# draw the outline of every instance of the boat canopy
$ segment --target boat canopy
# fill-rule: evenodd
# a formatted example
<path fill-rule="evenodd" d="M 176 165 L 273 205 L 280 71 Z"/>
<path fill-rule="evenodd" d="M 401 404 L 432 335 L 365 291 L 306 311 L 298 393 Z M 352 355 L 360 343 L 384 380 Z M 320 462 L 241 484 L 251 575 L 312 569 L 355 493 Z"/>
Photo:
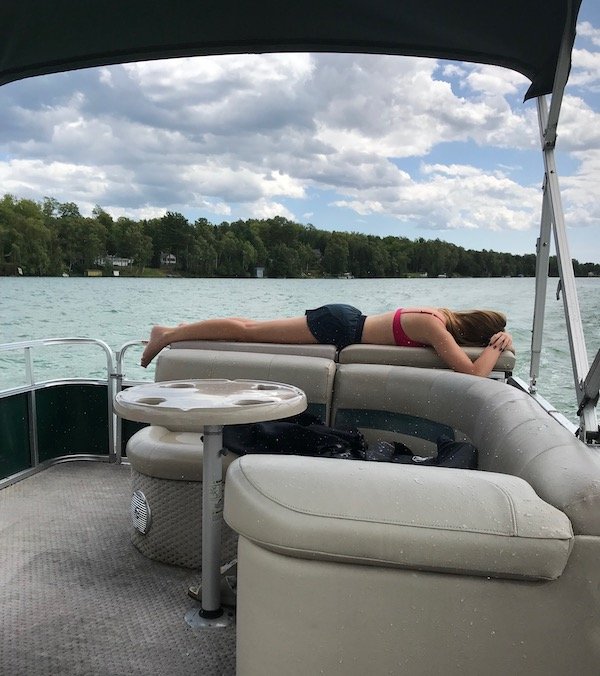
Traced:
<path fill-rule="evenodd" d="M 346 52 L 421 56 L 498 65 L 520 72 L 532 81 L 526 99 L 551 93 L 564 34 L 569 55 L 575 38 L 575 26 L 581 0 L 506 0 L 491 2 L 480 0 L 289 0 L 127 0 L 3 0 L 0 4 L 0 85 L 32 76 L 88 67 L 165 58 L 213 54 L 287 52 Z"/>

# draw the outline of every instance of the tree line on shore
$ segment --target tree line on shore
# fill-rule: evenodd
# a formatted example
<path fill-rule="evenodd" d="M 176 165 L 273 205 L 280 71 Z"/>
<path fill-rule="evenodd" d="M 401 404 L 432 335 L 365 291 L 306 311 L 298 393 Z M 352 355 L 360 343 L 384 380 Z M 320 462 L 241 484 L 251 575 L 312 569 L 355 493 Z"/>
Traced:
<path fill-rule="evenodd" d="M 0 201 L 0 273 L 20 268 L 25 275 L 48 276 L 65 274 L 80 275 L 91 269 L 113 268 L 112 256 L 131 261 L 121 274 L 142 275 L 147 268 L 167 267 L 171 273 L 186 276 L 211 277 L 254 277 L 258 268 L 263 268 L 266 277 L 332 277 L 350 275 L 356 278 L 416 276 L 500 277 L 505 276 L 535 276 L 535 254 L 517 255 L 487 250 L 475 251 L 436 239 L 431 240 L 320 230 L 311 225 L 302 225 L 279 216 L 267 219 L 252 219 L 213 224 L 203 217 L 191 223 L 181 214 L 167 211 L 163 217 L 137 221 L 123 217 L 115 219 L 100 207 L 96 207 L 90 217 L 83 217 L 75 202 L 60 203 L 52 198 L 46 198 L 40 203 L 6 194 Z M 600 264 L 573 261 L 576 276 L 600 275 Z M 550 275 L 557 276 L 556 257 L 550 257 Z"/>

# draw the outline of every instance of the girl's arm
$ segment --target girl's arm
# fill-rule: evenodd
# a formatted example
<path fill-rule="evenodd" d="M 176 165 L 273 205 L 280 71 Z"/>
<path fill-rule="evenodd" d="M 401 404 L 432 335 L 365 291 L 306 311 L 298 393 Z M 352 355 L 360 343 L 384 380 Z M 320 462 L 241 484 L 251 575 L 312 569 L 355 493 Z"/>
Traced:
<path fill-rule="evenodd" d="M 485 347 L 479 357 L 473 363 L 468 357 L 445 327 L 434 327 L 429 341 L 440 357 L 454 370 L 458 372 L 481 376 L 489 376 L 502 352 L 506 349 L 512 348 L 512 339 L 509 333 L 503 332 L 496 333 L 491 339 L 489 344 Z"/>

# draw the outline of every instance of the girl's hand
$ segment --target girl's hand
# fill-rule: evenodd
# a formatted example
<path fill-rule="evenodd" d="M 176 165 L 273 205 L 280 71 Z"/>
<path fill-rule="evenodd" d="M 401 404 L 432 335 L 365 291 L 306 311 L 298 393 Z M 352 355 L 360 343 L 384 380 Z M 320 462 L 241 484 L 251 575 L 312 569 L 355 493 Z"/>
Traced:
<path fill-rule="evenodd" d="M 512 337 L 509 333 L 505 332 L 499 332 L 494 334 L 490 340 L 489 345 L 491 347 L 498 350 L 503 351 L 507 349 L 514 351 Z"/>

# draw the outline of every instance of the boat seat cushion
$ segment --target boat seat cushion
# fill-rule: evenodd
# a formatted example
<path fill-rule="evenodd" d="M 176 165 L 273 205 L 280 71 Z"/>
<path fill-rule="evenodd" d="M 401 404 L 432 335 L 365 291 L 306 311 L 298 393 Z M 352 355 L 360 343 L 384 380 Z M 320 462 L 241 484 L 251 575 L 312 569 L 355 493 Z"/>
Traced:
<path fill-rule="evenodd" d="M 361 344 L 347 346 L 339 353 L 338 360 L 342 364 L 358 363 L 381 364 L 418 367 L 422 368 L 449 369 L 448 365 L 442 360 L 432 348 L 426 347 L 408 347 Z M 514 352 L 506 350 L 499 358 L 493 371 L 497 373 L 510 374 L 514 369 L 516 360 Z M 478 358 L 484 348 L 470 347 L 464 347 L 463 350 L 472 361 Z"/>
<path fill-rule="evenodd" d="M 143 428 L 131 437 L 127 445 L 127 457 L 132 467 L 141 474 L 155 478 L 179 481 L 202 481 L 203 463 L 203 446 L 200 433 L 181 432 L 173 431 L 160 426 L 152 425 Z M 223 475 L 229 465 L 237 456 L 231 453 L 224 453 L 223 458 Z"/>
<path fill-rule="evenodd" d="M 176 349 L 216 350 L 221 351 L 251 352 L 277 354 L 283 354 L 300 356 L 319 357 L 334 360 L 336 359 L 337 349 L 334 345 L 314 344 L 294 344 L 272 343 L 254 343 L 219 341 L 183 341 L 172 343 L 171 348 Z"/>
<path fill-rule="evenodd" d="M 264 548 L 287 556 L 359 564 L 506 578 L 545 580 L 558 578 L 566 565 L 573 542 L 571 525 L 566 515 L 541 500 L 526 482 L 516 477 L 492 473 L 432 467 L 419 467 L 291 456 L 244 456 L 234 461 L 228 469 L 224 515 L 229 526 L 245 538 Z"/>

